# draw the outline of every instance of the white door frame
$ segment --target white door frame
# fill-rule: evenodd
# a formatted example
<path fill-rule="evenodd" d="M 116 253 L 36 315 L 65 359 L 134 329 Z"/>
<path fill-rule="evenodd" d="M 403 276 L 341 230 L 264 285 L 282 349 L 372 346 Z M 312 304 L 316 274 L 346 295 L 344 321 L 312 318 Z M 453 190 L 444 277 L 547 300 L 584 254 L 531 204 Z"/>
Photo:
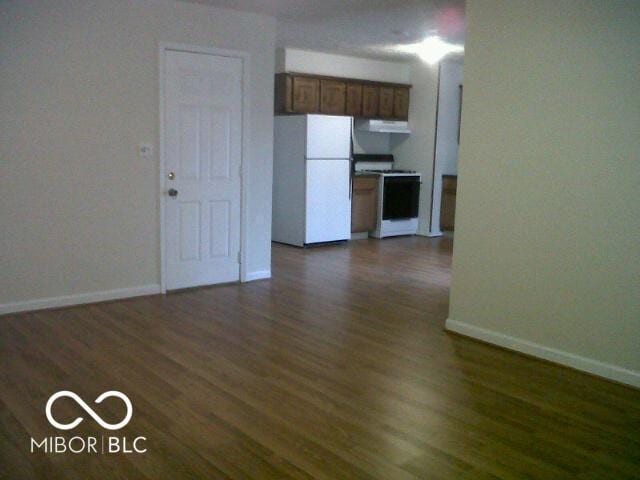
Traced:
<path fill-rule="evenodd" d="M 242 64 L 242 81 L 241 90 L 242 94 L 241 121 L 241 163 L 240 252 L 240 282 L 247 282 L 247 261 L 248 187 L 247 183 L 249 167 L 249 117 L 250 105 L 248 91 L 250 80 L 249 71 L 250 55 L 245 52 L 222 49 L 211 47 L 165 42 L 159 42 L 159 113 L 160 121 L 159 144 L 159 183 L 160 247 L 160 268 L 161 292 L 166 294 L 166 277 L 167 273 L 165 203 L 167 199 L 165 192 L 166 187 L 165 168 L 165 141 L 164 134 L 165 122 L 164 87 L 166 78 L 165 69 L 165 52 L 170 51 L 204 54 L 241 59 Z"/>

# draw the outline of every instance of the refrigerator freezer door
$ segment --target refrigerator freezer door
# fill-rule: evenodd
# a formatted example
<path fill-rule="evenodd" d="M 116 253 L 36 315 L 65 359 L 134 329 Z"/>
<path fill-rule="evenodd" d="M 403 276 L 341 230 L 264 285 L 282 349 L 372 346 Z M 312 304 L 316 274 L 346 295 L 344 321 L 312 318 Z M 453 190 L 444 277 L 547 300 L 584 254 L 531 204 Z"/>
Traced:
<path fill-rule="evenodd" d="M 349 173 L 350 163 L 348 159 L 336 160 L 306 160 L 306 224 L 305 243 L 327 242 L 350 239 L 351 221 L 351 201 L 349 197 Z"/>
<path fill-rule="evenodd" d="M 306 159 L 348 159 L 351 155 L 351 131 L 352 121 L 351 117 L 319 115 L 307 115 Z"/>

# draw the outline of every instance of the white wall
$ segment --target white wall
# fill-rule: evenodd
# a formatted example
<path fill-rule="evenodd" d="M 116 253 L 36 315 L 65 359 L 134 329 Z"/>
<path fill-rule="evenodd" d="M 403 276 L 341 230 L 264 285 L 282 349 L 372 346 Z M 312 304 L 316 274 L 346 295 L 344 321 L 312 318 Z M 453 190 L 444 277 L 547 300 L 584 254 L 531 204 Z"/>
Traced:
<path fill-rule="evenodd" d="M 640 61 L 640 10 L 636 2 L 581 0 L 527 2 L 488 0 L 467 1 L 464 107 L 460 153 L 456 233 L 449 329 L 628 383 L 640 386 L 640 200 L 640 104 L 638 68 Z"/>
<path fill-rule="evenodd" d="M 410 83 L 412 84 L 410 103 L 409 121 L 412 132 L 410 135 L 404 135 L 394 134 L 391 138 L 391 151 L 395 157 L 397 168 L 415 170 L 421 173 L 422 184 L 420 194 L 418 235 L 429 235 L 429 226 L 431 207 L 431 189 L 433 173 L 433 158 L 435 135 L 436 103 L 438 87 L 437 83 L 438 69 L 419 60 L 415 60 L 411 65 Z"/>
<path fill-rule="evenodd" d="M 15 302 L 120 289 L 155 290 L 159 282 L 159 241 L 158 141 L 159 119 L 158 80 L 158 42 L 177 42 L 250 52 L 250 121 L 248 265 L 248 272 L 267 272 L 270 268 L 270 247 L 275 21 L 269 17 L 165 0 L 54 0 L 45 2 L 20 0 L 0 3 L 0 189 L 3 198 L 0 204 L 0 311 L 16 308 Z M 141 142 L 151 142 L 155 147 L 154 158 L 138 158 L 135 146 Z"/>
<path fill-rule="evenodd" d="M 400 83 L 408 83 L 410 78 L 410 68 L 408 64 L 395 62 L 375 60 L 342 55 L 287 48 L 278 50 L 276 54 L 277 72 L 293 72 L 352 78 L 365 80 L 382 81 Z"/>
<path fill-rule="evenodd" d="M 440 233 L 440 218 L 442 187 L 442 175 L 457 175 L 458 169 L 458 131 L 460 107 L 460 86 L 463 81 L 463 66 L 460 62 L 442 61 L 440 67 L 438 97 L 438 105 L 436 143 L 435 164 L 433 188 L 433 199 L 431 229 L 432 234 Z"/>

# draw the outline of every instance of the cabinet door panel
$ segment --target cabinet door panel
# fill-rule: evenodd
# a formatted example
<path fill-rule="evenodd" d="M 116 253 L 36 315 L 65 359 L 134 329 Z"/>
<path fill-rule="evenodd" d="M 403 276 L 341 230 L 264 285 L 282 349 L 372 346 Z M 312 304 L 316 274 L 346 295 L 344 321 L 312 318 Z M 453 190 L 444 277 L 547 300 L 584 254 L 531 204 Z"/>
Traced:
<path fill-rule="evenodd" d="M 346 93 L 346 83 L 341 81 L 329 80 L 321 80 L 320 85 L 320 92 L 321 96 L 320 107 L 320 112 L 322 113 L 336 115 L 345 115 Z"/>
<path fill-rule="evenodd" d="M 410 91 L 409 88 L 403 87 L 395 87 L 394 90 L 394 109 L 393 116 L 398 119 L 404 120 L 408 120 L 409 108 L 409 95 Z"/>
<path fill-rule="evenodd" d="M 394 97 L 394 89 L 391 87 L 380 87 L 379 108 L 379 116 L 384 118 L 388 118 L 393 117 Z"/>
<path fill-rule="evenodd" d="M 375 230 L 377 221 L 377 205 L 378 177 L 369 177 L 355 176 L 353 183 L 352 208 L 352 219 L 351 232 L 365 232 Z"/>
<path fill-rule="evenodd" d="M 378 116 L 378 110 L 380 91 L 380 87 L 372 85 L 363 85 L 363 95 L 362 116 L 366 118 L 373 118 Z"/>
<path fill-rule="evenodd" d="M 320 81 L 317 79 L 305 77 L 293 77 L 293 111 L 297 113 L 316 113 L 319 111 L 320 87 Z"/>
<path fill-rule="evenodd" d="M 362 98 L 363 94 L 362 92 L 363 88 L 361 84 L 353 83 L 348 83 L 346 89 L 346 109 L 345 114 L 349 116 L 358 117 L 362 116 Z"/>

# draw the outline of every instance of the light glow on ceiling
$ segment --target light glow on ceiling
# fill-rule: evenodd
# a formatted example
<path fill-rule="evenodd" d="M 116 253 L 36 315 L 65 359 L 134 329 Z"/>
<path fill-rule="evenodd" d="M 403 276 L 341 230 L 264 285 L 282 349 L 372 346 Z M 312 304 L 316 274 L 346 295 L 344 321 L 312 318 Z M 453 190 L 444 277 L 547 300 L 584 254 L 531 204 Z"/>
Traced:
<path fill-rule="evenodd" d="M 398 45 L 395 50 L 416 54 L 425 62 L 432 65 L 436 64 L 445 56 L 452 53 L 460 53 L 464 51 L 464 47 L 459 45 L 452 44 L 444 41 L 439 36 L 431 36 L 418 43 L 406 45 Z"/>

